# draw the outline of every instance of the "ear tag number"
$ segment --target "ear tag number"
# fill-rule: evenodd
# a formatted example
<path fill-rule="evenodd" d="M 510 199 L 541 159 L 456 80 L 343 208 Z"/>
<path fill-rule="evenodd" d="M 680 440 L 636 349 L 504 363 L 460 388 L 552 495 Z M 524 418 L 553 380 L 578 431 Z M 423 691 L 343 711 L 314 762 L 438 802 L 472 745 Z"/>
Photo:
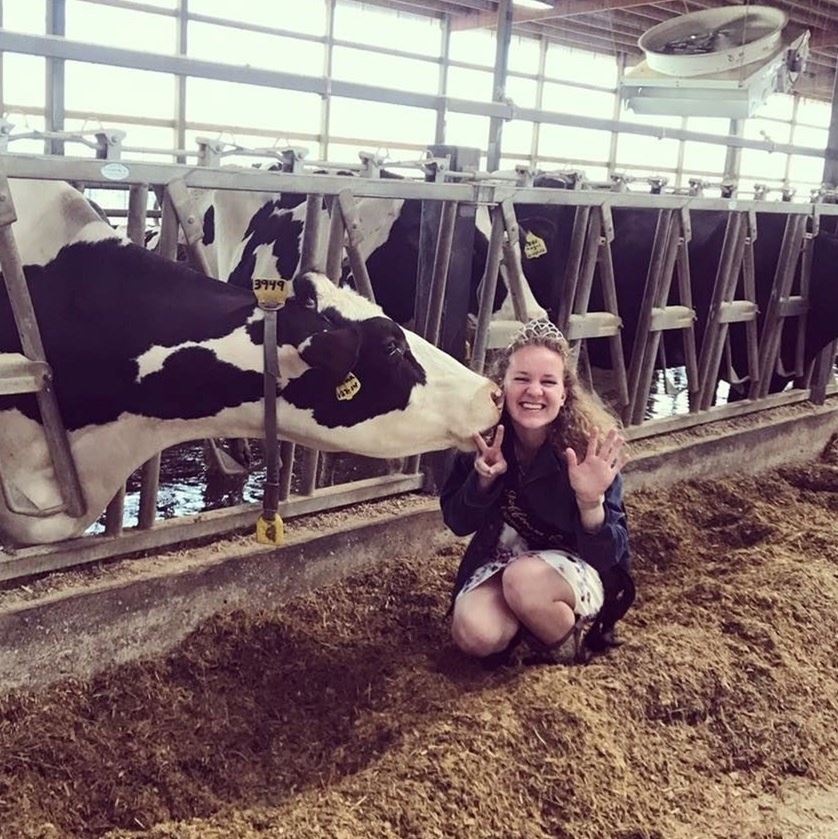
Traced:
<path fill-rule="evenodd" d="M 361 383 L 353 373 L 349 373 L 345 379 L 341 383 L 337 385 L 335 390 L 337 399 L 341 401 L 352 400 L 361 389 Z"/>
<path fill-rule="evenodd" d="M 544 240 L 528 230 L 525 238 L 524 251 L 525 257 L 529 259 L 536 259 L 546 254 L 548 250 Z"/>
<path fill-rule="evenodd" d="M 266 279 L 252 278 L 252 289 L 257 298 L 258 302 L 260 306 L 268 306 L 273 308 L 283 306 L 286 300 L 290 295 L 290 282 L 283 279 Z"/>

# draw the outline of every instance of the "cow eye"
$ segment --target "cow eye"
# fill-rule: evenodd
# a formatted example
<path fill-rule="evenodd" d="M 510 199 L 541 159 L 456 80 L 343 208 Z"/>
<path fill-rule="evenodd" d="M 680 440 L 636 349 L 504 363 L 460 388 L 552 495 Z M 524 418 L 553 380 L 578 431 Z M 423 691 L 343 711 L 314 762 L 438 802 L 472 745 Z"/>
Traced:
<path fill-rule="evenodd" d="M 303 306 L 307 309 L 315 310 L 317 307 L 317 302 L 314 298 L 308 297 L 303 300 Z"/>
<path fill-rule="evenodd" d="M 388 358 L 393 358 L 397 356 L 402 356 L 404 352 L 403 348 L 399 344 L 395 339 L 390 339 L 385 345 L 385 350 Z"/>

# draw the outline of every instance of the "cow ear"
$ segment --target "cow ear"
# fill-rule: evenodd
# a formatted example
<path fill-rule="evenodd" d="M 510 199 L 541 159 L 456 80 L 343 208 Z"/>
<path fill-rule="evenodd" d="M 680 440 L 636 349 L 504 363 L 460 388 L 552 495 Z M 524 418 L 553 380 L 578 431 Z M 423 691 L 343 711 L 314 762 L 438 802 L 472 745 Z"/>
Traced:
<path fill-rule="evenodd" d="M 308 339 L 300 350 L 300 356 L 310 367 L 325 370 L 334 375 L 336 381 L 342 381 L 354 368 L 358 359 L 360 347 L 360 338 L 356 330 L 345 328 L 339 328 L 315 333 Z"/>

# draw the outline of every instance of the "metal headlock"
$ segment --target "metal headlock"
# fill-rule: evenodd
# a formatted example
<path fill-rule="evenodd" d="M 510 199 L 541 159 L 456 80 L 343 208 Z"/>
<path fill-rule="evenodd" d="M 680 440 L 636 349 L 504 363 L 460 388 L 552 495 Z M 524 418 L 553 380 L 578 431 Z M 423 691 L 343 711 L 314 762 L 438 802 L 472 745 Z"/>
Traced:
<path fill-rule="evenodd" d="M 279 545 L 283 542 L 284 532 L 282 520 L 278 513 L 281 460 L 279 448 L 277 420 L 277 403 L 279 372 L 277 345 L 277 311 L 284 305 L 289 293 L 289 282 L 281 279 L 271 280 L 253 278 L 252 284 L 258 303 L 264 314 L 264 335 L 263 339 L 264 355 L 264 420 L 265 440 L 264 444 L 265 474 L 262 513 L 256 523 L 256 540 L 263 544 Z"/>
<path fill-rule="evenodd" d="M 11 228 L 12 223 L 17 220 L 7 176 L 0 171 L 0 264 L 23 353 L 0 353 L 0 395 L 32 393 L 36 396 L 47 446 L 62 500 L 60 504 L 49 507 L 40 507 L 15 486 L 6 480 L 0 464 L 0 486 L 6 506 L 12 513 L 32 517 L 47 517 L 63 512 L 76 519 L 86 513 L 86 504 L 52 383 L 52 372 L 47 362 L 36 316 L 26 281 L 21 260 Z"/>

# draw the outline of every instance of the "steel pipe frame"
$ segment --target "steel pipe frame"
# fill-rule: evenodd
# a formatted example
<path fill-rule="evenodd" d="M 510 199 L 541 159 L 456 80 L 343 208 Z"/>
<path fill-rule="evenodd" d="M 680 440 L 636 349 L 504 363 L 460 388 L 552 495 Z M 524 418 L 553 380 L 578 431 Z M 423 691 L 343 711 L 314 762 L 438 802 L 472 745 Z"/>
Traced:
<path fill-rule="evenodd" d="M 481 287 L 476 329 L 470 365 L 471 369 L 479 373 L 483 373 L 488 342 L 488 331 L 496 289 L 502 255 L 504 231 L 504 220 L 501 212 L 496 211 L 493 217 L 484 273 L 481 282 Z"/>
<path fill-rule="evenodd" d="M 17 330 L 22 353 L 28 360 L 49 367 L 25 276 L 21 259 L 11 227 L 16 218 L 8 183 L 0 170 L 0 268 L 7 291 L 7 297 Z M 75 518 L 83 515 L 87 508 L 66 431 L 53 388 L 50 371 L 35 394 L 42 421 L 42 427 L 62 502 L 49 512 L 64 512 Z M 8 506 L 15 512 L 4 481 L 0 478 Z M 34 515 L 45 515 L 50 513 L 41 511 Z"/>
<path fill-rule="evenodd" d="M 494 258 L 498 264 L 497 268 L 494 273 L 496 282 L 500 259 L 500 251 L 503 246 L 503 233 L 508 223 L 508 218 L 504 219 L 503 205 L 496 210 L 493 222 L 493 234 L 497 231 L 499 235 L 493 235 L 493 242 L 490 247 L 490 256 L 494 251 Z M 167 232 L 163 236 L 163 247 L 171 249 L 173 243 L 176 243 L 176 225 L 173 231 L 170 227 L 175 224 L 174 217 L 173 208 L 170 208 L 168 214 L 164 208 L 163 219 L 170 219 L 169 223 L 164 222 L 164 228 Z M 588 263 L 584 272 L 587 276 L 590 272 L 591 276 L 584 279 L 582 291 L 584 292 L 584 287 L 588 287 L 588 294 L 590 290 L 589 286 L 592 281 L 592 272 L 594 267 L 591 262 L 591 256 L 589 252 Z M 606 196 L 606 193 L 588 193 L 586 197 L 591 201 L 602 203 L 602 198 Z M 583 216 L 590 211 L 589 207 L 581 206 L 575 201 L 547 202 L 550 203 L 565 203 L 576 204 L 578 208 L 578 212 L 582 212 Z M 146 484 L 145 493 L 147 497 L 152 495 L 153 484 L 156 478 L 152 478 L 151 481 L 145 481 Z M 149 520 L 150 514 L 146 513 L 145 515 L 141 515 L 141 522 L 140 527 L 150 527 Z M 709 203 L 705 200 L 691 200 L 682 206 L 692 205 L 699 206 Z M 817 213 L 825 211 L 825 214 L 831 214 L 829 205 L 825 205 L 816 207 Z M 654 200 L 650 202 L 644 202 L 648 207 L 649 203 L 660 205 L 660 196 L 653 196 Z M 792 208 L 787 204 L 776 211 L 789 213 Z M 626 203 L 619 200 L 606 202 L 606 206 L 612 204 L 620 205 Z M 485 192 L 485 185 L 480 185 L 476 187 L 476 192 Z M 738 202 L 715 202 L 709 201 L 711 205 L 717 203 L 722 203 L 729 206 Z M 552 191 L 546 190 L 536 190 L 536 192 L 546 194 L 538 197 L 544 197 Z M 323 184 L 323 176 L 316 176 L 318 186 Z M 812 208 L 807 205 L 803 205 L 797 209 L 803 209 L 810 212 Z M 430 191 L 433 191 L 440 185 L 428 184 Z M 484 285 L 484 299 L 491 285 Z M 491 273 L 491 265 L 487 263 L 487 273 Z M 68 165 L 72 166 L 76 161 L 65 161 Z M 283 188 L 272 184 L 272 188 L 281 190 Z M 271 173 L 275 178 L 278 174 L 281 177 L 280 173 Z M 491 287 L 492 295 L 490 296 L 494 297 L 494 288 Z M 599 233 L 595 231 L 597 234 L 595 238 L 599 239 Z M 318 191 L 317 196 L 318 203 L 320 194 Z M 298 178 L 302 176 L 285 176 Z M 508 197 L 505 201 L 512 201 Z M 634 204 L 637 202 L 631 201 L 630 204 Z M 533 190 L 525 190 L 530 193 Z M 646 199 L 649 196 L 641 196 Z M 148 502 L 146 502 L 146 508 L 148 508 Z M 478 336 L 480 333 L 480 329 L 478 329 Z M 484 341 L 485 339 L 485 328 L 484 330 Z M 761 211 L 764 206 L 760 206 Z M 837 213 L 838 208 L 834 208 Z M 569 197 L 565 194 L 564 198 Z M 170 169 L 174 167 L 165 167 Z M 290 479 L 288 485 L 290 488 Z M 341 216 L 341 213 L 336 214 Z M 484 311 L 487 311 L 484 306 Z"/>
<path fill-rule="evenodd" d="M 308 193 L 335 195 L 348 188 L 355 197 L 398 198 L 428 200 L 454 200 L 467 203 L 494 204 L 509 199 L 514 203 L 579 206 L 608 205 L 612 208 L 688 208 L 696 210 L 755 210 L 766 213 L 838 215 L 838 205 L 700 198 L 695 196 L 667 194 L 661 195 L 593 190 L 559 190 L 511 185 L 507 182 L 437 183 L 410 180 L 370 179 L 332 175 L 291 174 L 273 171 L 250 169 L 215 169 L 206 167 L 122 161 L 129 173 L 118 183 L 102 175 L 103 161 L 89 159 L 0 153 L 0 166 L 9 177 L 77 181 L 101 188 L 121 189 L 134 184 L 165 184 L 180 176 L 189 188 Z"/>
<path fill-rule="evenodd" d="M 651 332 L 652 311 L 658 304 L 665 285 L 668 295 L 668 283 L 663 279 L 667 273 L 670 281 L 675 262 L 678 239 L 673 230 L 677 215 L 673 210 L 661 210 L 658 214 L 651 258 L 649 263 L 629 370 L 630 400 L 626 418 L 628 424 L 638 424 L 642 422 L 660 339 L 660 332 Z M 640 390 L 645 382 L 645 392 Z"/>
<path fill-rule="evenodd" d="M 760 360 L 760 373 L 758 385 L 753 391 L 757 397 L 767 396 L 771 381 L 779 355 L 784 322 L 780 309 L 789 295 L 803 247 L 806 230 L 806 216 L 790 216 L 787 220 L 770 297 L 764 320 Z"/>
<path fill-rule="evenodd" d="M 729 325 L 721 320 L 722 306 L 731 299 L 741 265 L 745 246 L 745 235 L 743 213 L 738 211 L 731 214 L 728 220 L 714 286 L 713 294 L 705 326 L 701 349 L 700 368 L 701 390 L 699 400 L 699 410 L 707 410 L 712 406 L 716 391 L 717 380 L 724 344 Z"/>
<path fill-rule="evenodd" d="M 147 209 L 148 189 L 147 185 L 135 185 L 130 188 L 127 227 L 127 235 L 130 241 L 137 245 L 144 247 L 145 227 Z M 105 536 L 118 536 L 122 534 L 124 526 L 124 514 L 126 487 L 125 483 L 106 508 L 105 519 Z"/>

